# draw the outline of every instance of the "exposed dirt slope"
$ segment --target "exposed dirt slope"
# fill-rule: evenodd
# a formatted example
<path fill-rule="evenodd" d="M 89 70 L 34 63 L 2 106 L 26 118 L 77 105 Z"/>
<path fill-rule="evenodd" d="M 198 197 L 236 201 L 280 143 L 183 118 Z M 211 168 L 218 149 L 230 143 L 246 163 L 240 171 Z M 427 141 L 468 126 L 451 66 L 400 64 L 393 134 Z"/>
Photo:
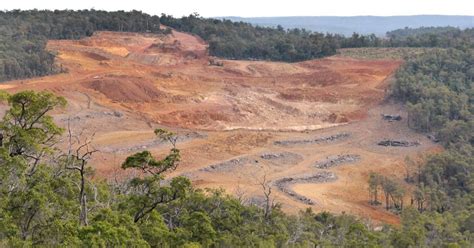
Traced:
<path fill-rule="evenodd" d="M 112 178 L 123 174 L 119 167 L 124 158 L 134 152 L 148 148 L 158 156 L 170 148 L 153 139 L 153 128 L 163 125 L 180 134 L 179 147 L 183 153 L 183 161 L 174 175 L 188 175 L 198 187 L 222 187 L 231 193 L 243 190 L 250 201 L 259 203 L 262 192 L 257 182 L 265 176 L 274 183 L 283 178 L 300 178 L 293 184 L 284 184 L 288 191 L 308 199 L 314 205 L 308 205 L 281 191 L 275 190 L 275 196 L 289 213 L 307 207 L 339 213 L 342 211 L 396 224 L 398 219 L 395 215 L 367 204 L 367 178 L 370 170 L 401 178 L 404 172 L 402 164 L 405 156 L 432 149 L 434 145 L 424 138 L 411 132 L 403 121 L 390 123 L 381 120 L 380 113 L 404 114 L 404 110 L 396 106 L 380 105 L 391 75 L 401 62 L 396 60 L 361 60 L 340 56 L 297 63 L 217 60 L 224 66 L 210 66 L 206 44 L 199 38 L 188 34 L 176 32 L 169 36 L 145 34 L 99 32 L 86 39 L 73 41 L 49 41 L 48 48 L 58 52 L 58 63 L 69 72 L 53 76 L 5 83 L 0 87 L 13 92 L 26 89 L 47 90 L 65 96 L 69 102 L 67 109 L 56 113 L 55 118 L 64 126 L 68 121 L 76 132 L 83 130 L 85 135 L 95 133 L 95 144 L 100 150 L 93 162 L 98 176 Z M 324 169 L 336 175 L 337 179 L 314 183 L 301 180 L 321 171 L 315 163 L 344 153 L 359 156 L 357 161 Z M 422 145 L 412 148 L 394 148 L 380 147 L 375 144 L 382 138 L 417 140 Z M 282 146 L 280 140 L 314 140 Z M 333 138 L 342 133 L 350 134 L 343 139 Z"/>
<path fill-rule="evenodd" d="M 139 112 L 155 122 L 169 125 L 206 130 L 224 130 L 241 129 L 264 130 L 300 130 L 317 129 L 360 119 L 366 108 L 381 100 L 384 94 L 381 84 L 399 65 L 398 61 L 375 61 L 359 60 L 335 57 L 292 64 L 274 62 L 222 61 L 225 66 L 210 66 L 206 51 L 207 47 L 200 38 L 175 31 L 172 36 L 142 35 L 126 33 L 100 32 L 91 37 L 76 41 L 50 41 L 48 48 L 59 52 L 59 63 L 70 71 L 66 74 L 32 81 L 22 88 L 50 89 L 57 92 L 70 91 L 70 86 L 78 91 L 87 93 L 104 105 L 120 107 Z"/>

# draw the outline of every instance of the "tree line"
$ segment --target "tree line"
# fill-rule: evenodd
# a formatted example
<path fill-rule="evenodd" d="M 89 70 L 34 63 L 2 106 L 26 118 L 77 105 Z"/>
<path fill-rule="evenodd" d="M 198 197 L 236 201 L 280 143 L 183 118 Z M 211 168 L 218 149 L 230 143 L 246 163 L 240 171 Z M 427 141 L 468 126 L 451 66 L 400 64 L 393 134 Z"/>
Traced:
<path fill-rule="evenodd" d="M 455 239 L 453 235 L 460 235 L 459 238 L 472 241 L 474 229 L 474 214 L 472 210 L 474 206 L 474 124 L 473 117 L 474 109 L 473 104 L 474 94 L 473 88 L 474 78 L 473 49 L 471 44 L 467 46 L 463 45 L 447 49 L 436 49 L 409 58 L 396 74 L 396 80 L 391 89 L 391 96 L 395 99 L 406 104 L 408 115 L 408 123 L 411 128 L 426 134 L 434 141 L 439 142 L 444 146 L 445 150 L 440 153 L 426 156 L 417 162 L 409 158 L 405 161 L 406 174 L 405 180 L 414 187 L 409 191 L 393 179 L 372 172 L 368 180 L 369 202 L 375 205 L 384 203 L 381 199 L 385 199 L 385 207 L 389 210 L 402 213 L 402 230 L 407 231 L 406 235 L 423 235 L 429 233 L 433 235 L 448 234 L 450 240 Z M 419 217 L 416 221 L 403 218 L 408 213 Z M 434 223 L 445 223 L 442 229 L 433 228 Z M 431 34 L 432 29 L 421 30 L 421 35 Z M 403 202 L 404 196 L 408 196 L 410 200 L 409 205 Z M 443 40 L 443 34 L 436 40 Z M 449 33 L 454 29 L 448 28 Z M 452 247 L 459 247 L 458 243 Z"/>
<path fill-rule="evenodd" d="M 472 48 L 474 43 L 474 28 L 462 30 L 452 27 L 428 27 L 399 29 L 387 33 L 386 37 L 378 37 L 374 34 L 368 35 L 363 35 L 356 33 L 348 37 L 336 34 L 312 32 L 304 29 L 283 29 L 280 25 L 275 28 L 254 26 L 248 23 L 208 18 L 203 18 L 196 14 L 185 17 L 177 18 L 167 15 L 162 15 L 160 20 L 163 24 L 181 31 L 192 33 L 201 37 L 210 44 L 209 51 L 210 55 L 232 59 L 247 59 L 270 60 L 293 62 L 334 55 L 339 48 L 380 47 L 452 47 L 456 48 L 467 47 Z"/>
<path fill-rule="evenodd" d="M 473 138 L 467 131 L 458 135 L 469 135 L 464 137 L 443 137 L 448 135 L 446 128 L 469 128 L 472 124 L 472 119 L 474 112 L 472 101 L 474 97 L 473 85 L 474 79 L 474 49 L 466 49 L 462 50 L 450 48 L 452 49 L 436 49 L 416 56 L 412 56 L 396 74 L 396 81 L 392 88 L 392 96 L 399 100 L 407 103 L 409 115 L 409 126 L 417 130 L 425 132 L 437 132 L 437 135 L 442 135 L 445 142 L 452 142 L 452 139 L 462 138 L 468 140 Z"/>
<path fill-rule="evenodd" d="M 302 29 L 296 29 L 286 30 L 279 26 L 275 28 L 254 26 L 248 23 L 214 19 L 203 18 L 196 14 L 185 17 L 177 18 L 167 15 L 162 15 L 160 19 L 161 23 L 180 31 L 192 33 L 206 40 L 209 44 L 209 55 L 231 59 L 252 59 L 265 60 L 292 61 L 298 61 L 322 57 L 335 54 L 338 47 L 338 41 L 344 37 L 338 35 L 315 33 Z"/>
<path fill-rule="evenodd" d="M 417 185 L 416 197 L 426 200 L 426 204 L 420 204 L 419 208 L 422 212 L 427 209 L 432 211 L 443 212 L 451 210 L 466 210 L 473 206 L 474 174 L 474 148 L 474 109 L 473 105 L 474 93 L 473 87 L 474 83 L 474 48 L 465 48 L 459 49 L 452 48 L 435 50 L 409 58 L 396 75 L 396 82 L 392 85 L 391 96 L 400 101 L 406 103 L 408 114 L 408 123 L 411 128 L 425 133 L 434 140 L 440 142 L 446 148 L 446 152 L 428 157 L 425 164 L 418 169 L 411 177 L 406 178 Z"/>
<path fill-rule="evenodd" d="M 468 46 L 472 48 L 474 33 L 473 29 L 460 30 L 455 28 L 435 28 L 405 29 L 397 30 L 387 33 L 387 38 L 380 38 L 374 35 L 362 35 L 355 33 L 349 37 L 335 34 L 312 32 L 302 29 L 290 29 L 286 30 L 279 26 L 275 28 L 254 26 L 248 23 L 206 18 L 193 14 L 186 17 L 178 18 L 163 14 L 161 16 L 149 15 L 139 11 L 123 11 L 105 12 L 107 11 L 91 10 L 58 10 L 0 11 L 0 81 L 48 75 L 60 72 L 62 69 L 54 64 L 54 54 L 45 49 L 47 39 L 79 39 L 83 37 L 92 35 L 94 31 L 113 31 L 136 32 L 169 33 L 169 29 L 160 29 L 160 23 L 184 32 L 188 32 L 200 36 L 209 43 L 209 55 L 230 59 L 246 59 L 294 62 L 334 55 L 338 48 L 376 47 L 464 47 Z"/>
<path fill-rule="evenodd" d="M 395 30 L 386 33 L 387 38 L 386 45 L 393 47 L 431 47 L 454 48 L 462 49 L 465 48 L 474 48 L 474 28 L 468 28 L 464 30 L 460 30 L 459 28 L 451 27 L 422 27 L 418 28 L 407 28 Z"/>

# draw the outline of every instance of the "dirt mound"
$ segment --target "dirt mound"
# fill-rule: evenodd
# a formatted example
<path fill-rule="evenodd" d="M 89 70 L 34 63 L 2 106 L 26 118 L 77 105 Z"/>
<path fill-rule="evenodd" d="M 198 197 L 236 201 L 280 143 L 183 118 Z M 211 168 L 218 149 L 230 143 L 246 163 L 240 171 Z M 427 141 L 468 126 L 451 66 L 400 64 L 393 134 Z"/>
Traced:
<path fill-rule="evenodd" d="M 344 114 L 340 115 L 333 113 L 332 113 L 324 120 L 331 123 L 345 123 L 349 122 L 349 119 Z"/>
<path fill-rule="evenodd" d="M 188 108 L 190 109 L 174 111 L 163 114 L 158 115 L 155 119 L 164 124 L 171 125 L 177 125 L 185 127 L 189 127 L 198 126 L 202 127 L 203 129 L 207 129 L 207 127 L 210 123 L 223 122 L 231 122 L 230 116 L 224 114 L 218 110 L 207 109 L 201 110 L 203 109 Z"/>
<path fill-rule="evenodd" d="M 167 53 L 175 53 L 181 51 L 180 47 L 181 43 L 177 40 L 174 41 L 174 42 L 170 44 L 164 43 L 155 43 L 150 45 L 145 51 L 148 52 Z"/>
<path fill-rule="evenodd" d="M 95 53 L 89 52 L 84 52 L 84 54 L 85 56 L 95 60 L 102 61 L 109 60 L 109 58 L 105 56 Z"/>
<path fill-rule="evenodd" d="M 162 61 L 164 56 L 161 56 L 153 54 L 147 54 L 131 52 L 126 57 L 128 60 L 145 64 L 150 65 L 158 64 Z"/>
<path fill-rule="evenodd" d="M 108 78 L 95 79 L 89 82 L 84 83 L 83 85 L 88 88 L 92 89 L 101 93 L 111 100 L 117 102 L 155 102 L 161 100 L 165 98 L 165 94 L 159 90 L 150 82 L 146 80 L 139 78 L 123 77 L 106 77 Z"/>

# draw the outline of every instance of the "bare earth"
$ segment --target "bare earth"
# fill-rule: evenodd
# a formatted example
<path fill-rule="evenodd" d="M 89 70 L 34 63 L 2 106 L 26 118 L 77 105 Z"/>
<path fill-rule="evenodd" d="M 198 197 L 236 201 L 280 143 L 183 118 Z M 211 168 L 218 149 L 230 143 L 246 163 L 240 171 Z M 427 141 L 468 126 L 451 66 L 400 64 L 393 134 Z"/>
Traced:
<path fill-rule="evenodd" d="M 69 103 L 67 109 L 54 113 L 56 120 L 64 126 L 68 121 L 76 132 L 83 130 L 85 134 L 94 134 L 95 145 L 101 152 L 94 157 L 93 165 L 99 178 L 112 178 L 122 175 L 120 164 L 127 155 L 147 148 L 159 157 L 170 148 L 153 138 L 153 128 L 164 127 L 180 134 L 178 148 L 182 150 L 183 160 L 178 169 L 169 176 L 186 175 L 199 187 L 222 188 L 229 193 L 237 194 L 254 203 L 261 201 L 262 191 L 258 183 L 264 176 L 271 181 L 277 201 L 282 203 L 285 211 L 293 212 L 310 207 L 318 211 L 325 210 L 337 213 L 345 212 L 387 223 L 398 224 L 398 216 L 368 204 L 367 180 L 370 170 L 401 179 L 405 170 L 403 163 L 405 157 L 439 149 L 424 137 L 409 130 L 406 125 L 405 111 L 398 105 L 383 103 L 384 96 L 392 75 L 402 62 L 397 60 L 359 60 L 339 55 L 334 57 L 297 63 L 221 60 L 225 66 L 209 66 L 206 43 L 193 35 L 175 32 L 169 36 L 106 32 L 99 32 L 91 37 L 74 41 L 49 41 L 48 48 L 59 53 L 58 62 L 68 72 L 52 76 L 8 82 L 0 85 L 0 89 L 14 92 L 27 89 L 51 91 L 65 97 Z M 382 147 L 375 144 L 385 138 L 419 141 L 421 145 L 414 147 Z M 386 122 L 381 119 L 380 113 L 402 114 L 402 122 Z M 276 183 L 283 178 L 299 178 L 282 189 Z M 313 179 L 322 173 L 335 176 L 330 180 Z M 322 161 L 330 161 L 331 166 L 322 169 L 315 166 Z M 310 199 L 312 205 L 300 199 Z"/>

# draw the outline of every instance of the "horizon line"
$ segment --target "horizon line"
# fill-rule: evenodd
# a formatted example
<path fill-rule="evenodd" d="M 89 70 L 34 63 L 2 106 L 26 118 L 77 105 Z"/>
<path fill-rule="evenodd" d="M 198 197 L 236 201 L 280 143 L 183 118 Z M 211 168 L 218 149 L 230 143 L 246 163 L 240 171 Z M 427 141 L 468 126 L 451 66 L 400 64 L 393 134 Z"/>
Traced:
<path fill-rule="evenodd" d="M 349 18 L 354 17 L 404 17 L 427 16 L 435 16 L 458 17 L 470 17 L 474 18 L 474 15 L 462 14 L 416 14 L 402 15 L 404 14 L 396 15 L 335 15 L 285 15 L 263 16 L 243 16 L 235 15 L 213 16 L 203 16 L 198 12 L 193 12 L 188 14 L 179 16 L 170 15 L 177 18 L 184 17 L 197 13 L 200 16 L 206 18 L 268 18 L 293 18 L 298 17 L 302 18 L 307 17 L 345 17 Z M 116 10 L 112 10 L 98 9 L 91 7 L 93 8 L 74 8 L 52 9 L 45 8 L 43 9 L 36 8 L 26 9 L 17 8 L 5 9 L 1 9 L 0 11 L 13 11 L 17 10 L 24 11 L 30 11 L 34 10 L 41 11 L 53 11 L 57 10 L 62 11 L 71 10 L 75 11 L 92 10 L 111 12 L 120 11 L 130 12 L 131 11 L 138 11 L 154 16 L 152 15 L 158 16 L 164 14 L 171 15 L 163 12 L 159 14 L 153 14 L 147 11 L 136 9 L 124 10 L 126 9 Z"/>

